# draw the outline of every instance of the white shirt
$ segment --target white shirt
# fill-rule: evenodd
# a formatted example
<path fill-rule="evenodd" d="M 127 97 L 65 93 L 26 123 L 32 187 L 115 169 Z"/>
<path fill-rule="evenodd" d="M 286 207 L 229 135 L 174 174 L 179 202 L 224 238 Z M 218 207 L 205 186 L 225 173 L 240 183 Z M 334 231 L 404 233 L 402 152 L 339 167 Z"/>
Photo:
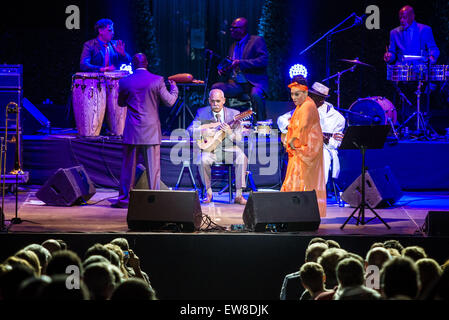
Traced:
<path fill-rule="evenodd" d="M 217 119 L 217 114 L 221 115 L 220 116 L 220 121 L 221 123 L 225 122 L 225 118 L 224 109 L 223 107 L 219 113 L 217 113 L 213 111 L 212 112 L 213 115 L 215 120 Z"/>
<path fill-rule="evenodd" d="M 318 109 L 321 128 L 323 133 L 344 133 L 346 119 L 333 107 L 333 105 L 325 101 Z M 329 143 L 324 145 L 324 157 L 326 180 L 327 183 L 327 177 L 331 162 L 333 161 L 332 174 L 334 178 L 338 177 L 340 170 L 340 165 L 337 150 L 341 143 L 342 142 L 335 140 L 333 137 L 329 139 Z M 295 110 L 295 109 L 277 118 L 278 129 L 283 133 L 287 133 L 290 120 Z"/>

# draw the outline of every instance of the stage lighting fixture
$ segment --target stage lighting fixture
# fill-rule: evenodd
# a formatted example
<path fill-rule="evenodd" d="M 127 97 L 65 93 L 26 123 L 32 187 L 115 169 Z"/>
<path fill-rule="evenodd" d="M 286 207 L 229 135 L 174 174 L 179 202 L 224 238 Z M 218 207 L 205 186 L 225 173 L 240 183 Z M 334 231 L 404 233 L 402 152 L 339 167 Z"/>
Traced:
<path fill-rule="evenodd" d="M 290 78 L 292 78 L 297 75 L 301 75 L 307 78 L 308 73 L 307 69 L 304 65 L 300 64 L 296 64 L 292 66 L 291 66 L 289 70 L 289 74 Z"/>

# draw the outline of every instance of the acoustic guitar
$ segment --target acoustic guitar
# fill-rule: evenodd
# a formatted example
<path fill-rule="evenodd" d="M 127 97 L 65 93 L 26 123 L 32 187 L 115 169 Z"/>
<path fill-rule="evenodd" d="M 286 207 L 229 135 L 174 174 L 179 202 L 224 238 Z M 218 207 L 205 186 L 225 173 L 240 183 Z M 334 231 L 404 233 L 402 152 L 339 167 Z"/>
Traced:
<path fill-rule="evenodd" d="M 212 134 L 206 135 L 201 134 L 201 139 L 196 141 L 200 149 L 205 151 L 212 152 L 216 149 L 218 145 L 220 145 L 226 136 L 226 133 L 219 128 L 222 123 L 218 122 L 213 122 L 207 124 L 201 125 L 198 130 L 205 131 L 206 128 L 210 130 L 206 130 Z M 250 118 L 253 112 L 252 110 L 248 110 L 235 116 L 232 121 L 226 123 L 233 129 L 236 124 L 240 121 Z"/>

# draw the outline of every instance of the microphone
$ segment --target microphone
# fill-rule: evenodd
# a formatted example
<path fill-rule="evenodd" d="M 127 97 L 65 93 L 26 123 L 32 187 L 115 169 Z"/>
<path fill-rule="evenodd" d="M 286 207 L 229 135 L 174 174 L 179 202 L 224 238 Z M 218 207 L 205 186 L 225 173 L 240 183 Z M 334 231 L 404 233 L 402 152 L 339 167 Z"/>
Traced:
<path fill-rule="evenodd" d="M 364 14 L 361 16 L 360 17 L 355 14 L 355 20 L 353 25 L 355 26 L 360 25 L 362 25 L 365 18 L 366 18 L 366 14 Z"/>

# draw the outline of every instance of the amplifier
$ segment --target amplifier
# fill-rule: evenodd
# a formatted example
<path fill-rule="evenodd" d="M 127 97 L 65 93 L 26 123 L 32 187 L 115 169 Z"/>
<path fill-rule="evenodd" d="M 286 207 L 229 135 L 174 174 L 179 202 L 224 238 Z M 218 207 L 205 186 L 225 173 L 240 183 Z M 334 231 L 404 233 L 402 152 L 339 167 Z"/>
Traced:
<path fill-rule="evenodd" d="M 22 90 L 23 82 L 23 65 L 0 65 L 0 90 L 6 89 L 11 90 L 15 89 L 18 90 Z"/>

